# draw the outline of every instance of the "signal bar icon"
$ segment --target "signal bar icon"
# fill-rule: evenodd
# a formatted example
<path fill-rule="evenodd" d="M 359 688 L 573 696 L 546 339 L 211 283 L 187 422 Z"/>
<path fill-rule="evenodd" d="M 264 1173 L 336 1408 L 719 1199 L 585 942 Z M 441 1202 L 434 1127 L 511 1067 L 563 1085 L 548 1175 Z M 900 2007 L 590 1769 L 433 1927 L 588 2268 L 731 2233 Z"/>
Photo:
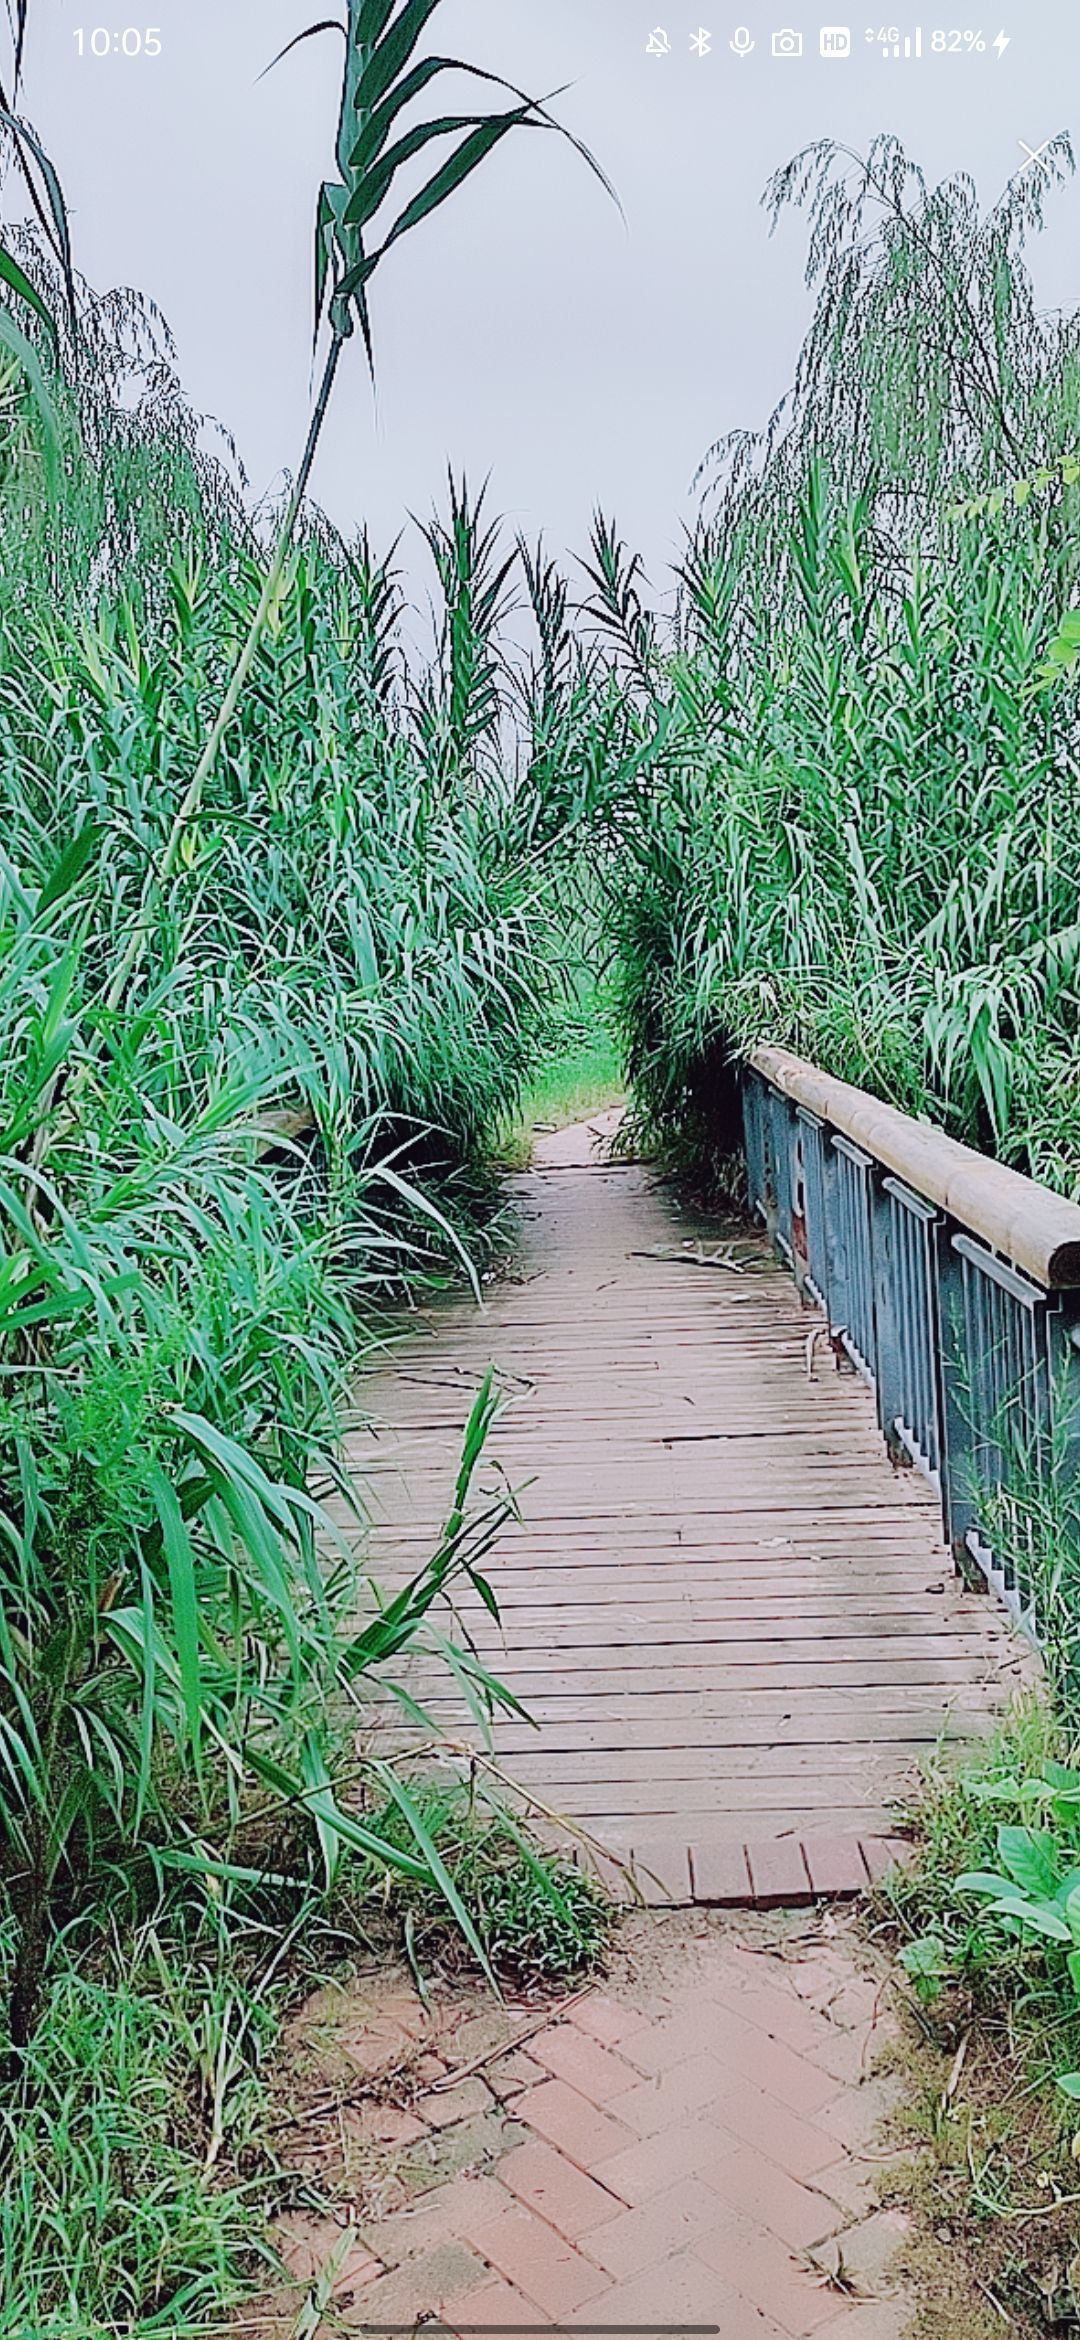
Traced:
<path fill-rule="evenodd" d="M 914 33 L 892 43 L 883 43 L 882 52 L 885 59 L 904 59 L 921 58 L 923 53 L 922 29 L 918 26 Z"/>

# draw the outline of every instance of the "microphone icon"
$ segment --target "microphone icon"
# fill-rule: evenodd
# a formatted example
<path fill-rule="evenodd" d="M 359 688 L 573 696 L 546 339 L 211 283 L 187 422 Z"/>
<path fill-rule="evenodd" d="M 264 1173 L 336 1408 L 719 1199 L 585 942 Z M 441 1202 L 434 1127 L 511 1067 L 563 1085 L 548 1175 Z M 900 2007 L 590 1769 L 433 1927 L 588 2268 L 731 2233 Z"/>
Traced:
<path fill-rule="evenodd" d="M 737 29 L 730 43 L 731 50 L 739 57 L 747 57 L 754 49 L 756 44 L 750 30 L 744 26 Z"/>

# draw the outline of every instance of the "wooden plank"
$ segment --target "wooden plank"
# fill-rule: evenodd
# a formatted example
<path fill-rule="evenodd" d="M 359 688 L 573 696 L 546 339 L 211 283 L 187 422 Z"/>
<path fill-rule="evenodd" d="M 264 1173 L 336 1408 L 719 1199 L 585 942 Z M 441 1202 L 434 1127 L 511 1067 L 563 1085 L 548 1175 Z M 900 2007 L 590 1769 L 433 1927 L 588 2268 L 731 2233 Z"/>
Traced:
<path fill-rule="evenodd" d="M 724 1807 L 691 1813 L 673 1812 L 653 1816 L 647 1823 L 651 1831 L 669 1833 L 676 1842 L 685 1837 L 689 1846 L 728 1847 L 799 1832 L 802 1825 L 797 1811 L 789 1815 L 786 1824 L 783 1816 Z M 855 1815 L 847 1805 L 816 1812 L 805 1821 L 807 1834 L 839 1833 L 852 1834 L 860 1841 L 872 1841 L 893 1836 L 897 1816 L 887 1805 L 867 1808 Z M 579 1823 L 602 1833 L 603 1842 L 618 1855 L 629 1851 L 633 1835 L 647 1825 L 640 1814 L 609 1815 L 601 1824 L 594 1817 L 582 1816 Z"/>
<path fill-rule="evenodd" d="M 883 1770 L 893 1779 L 904 1766 L 904 1756 L 897 1758 L 897 1747 L 908 1752 L 912 1763 L 938 1742 L 929 1731 L 919 1740 L 913 1736 L 893 1743 L 836 1740 L 801 1746 L 784 1740 L 768 1744 L 696 1746 L 686 1743 L 664 1748 L 622 1744 L 564 1751 L 546 1743 L 531 1749 L 520 1744 L 514 1749 L 513 1776 L 538 1792 L 547 1782 L 561 1794 L 569 1787 L 606 1785 L 667 1788 L 671 1782 L 779 1781 L 803 1790 L 810 1780 L 859 1774 L 879 1782 Z"/>
<path fill-rule="evenodd" d="M 629 1651 L 647 1663 L 668 1651 L 714 1649 L 725 1663 L 724 1652 L 737 1649 L 740 1663 L 748 1643 L 772 1656 L 773 1646 L 806 1654 L 813 1649 L 832 1656 L 834 1643 L 872 1642 L 876 1649 L 887 1641 L 901 1641 L 909 1651 L 969 1637 L 963 1616 L 942 1614 L 942 1604 L 903 1617 L 887 1610 L 865 1611 L 854 1603 L 823 1614 L 797 1604 L 778 1613 L 767 1611 L 748 1614 L 699 1601 L 681 1603 L 666 1613 L 640 1611 L 630 1603 L 611 1615 L 550 1608 L 544 1627 L 545 1651 L 535 1652 L 530 1647 L 532 1633 L 504 1614 L 502 1635 L 493 1625 L 476 1628 L 487 1646 L 510 1646 L 525 1663 L 545 1663 L 545 1656 L 572 1653 L 576 1660 L 589 1650 Z"/>
<path fill-rule="evenodd" d="M 705 1691 L 724 1683 L 743 1692 L 812 1689 L 877 1688 L 894 1684 L 917 1684 L 940 1695 L 943 1713 L 953 1689 L 963 1683 L 984 1688 L 989 1704 L 994 1703 L 983 1652 L 976 1645 L 971 1651 L 930 1658 L 899 1657 L 873 1658 L 863 1650 L 830 1658 L 797 1661 L 786 1654 L 771 1665 L 762 1664 L 751 1649 L 742 1665 L 721 1671 L 715 1664 L 696 1656 L 682 1665 L 651 1664 L 646 1651 L 638 1668 L 627 1667 L 624 1652 L 618 1665 L 564 1666 L 547 1678 L 538 1665 L 530 1672 L 515 1662 L 510 1686 L 528 1703 L 530 1690 L 561 1686 L 581 1704 L 606 1689 L 636 1679 L 643 1690 Z M 415 1678 L 422 1684 L 445 1683 L 445 1668 L 414 1659 Z M 502 1674 L 511 1671 L 504 1662 Z"/>
<path fill-rule="evenodd" d="M 927 1666 L 946 1666 L 965 1659 L 978 1666 L 985 1655 L 977 1632 L 965 1632 L 959 1622 L 954 1629 L 894 1641 L 856 1632 L 824 1642 L 813 1635 L 770 1640 L 767 1645 L 755 1639 L 727 1638 L 705 1631 L 681 1641 L 670 1639 L 654 1648 L 641 1641 L 628 1640 L 608 1645 L 606 1668 L 596 1653 L 570 1640 L 553 1657 L 551 1648 L 524 1646 L 513 1652 L 515 1671 L 521 1681 L 541 1681 L 553 1674 L 586 1678 L 612 1671 L 659 1680 L 688 1672 L 712 1680 L 721 1674 L 762 1676 L 765 1685 L 795 1681 L 805 1669 L 863 1668 L 883 1680 L 895 1677 L 880 1668 L 900 1668 L 895 1678 L 904 1680 L 906 1671 L 925 1679 Z M 478 1623 L 477 1641 L 490 1657 L 505 1647 L 496 1630 Z"/>
<path fill-rule="evenodd" d="M 822 1812 L 847 1812 L 852 1833 L 867 1833 L 866 1811 L 887 1809 L 905 1776 L 899 1767 L 884 1783 L 866 1780 L 860 1765 L 805 1780 L 740 1780 L 728 1798 L 713 1782 L 688 1780 L 654 1785 L 639 1782 L 595 1783 L 585 1780 L 558 1786 L 542 1798 L 545 1805 L 572 1817 L 589 1821 L 606 1841 L 608 1819 L 652 1813 L 694 1814 L 712 1811 L 718 1802 L 745 1813 L 770 1814 L 770 1826 L 778 1835 L 790 1829 L 813 1833 L 833 1826 L 821 1818 Z"/>
<path fill-rule="evenodd" d="M 756 1840 L 748 1848 L 748 1858 L 755 1905 L 766 1909 L 778 1906 L 796 1906 L 810 1902 L 814 1896 L 801 1843 L 790 1837 L 772 1843 Z"/>
<path fill-rule="evenodd" d="M 676 1752 L 689 1760 L 718 1759 L 727 1751 L 737 1751 L 753 1761 L 781 1746 L 794 1766 L 820 1759 L 820 1749 L 845 1745 L 860 1751 L 880 1746 L 935 1746 L 942 1736 L 967 1735 L 958 1726 L 967 1719 L 964 1710 L 954 1710 L 944 1720 L 938 1710 L 927 1705 L 907 1708 L 898 1714 L 834 1712 L 807 1718 L 736 1716 L 725 1722 L 700 1717 L 695 1706 L 678 1708 L 664 1719 L 645 1715 L 607 1717 L 603 1723 L 576 1723 L 545 1715 L 542 1736 L 522 1725 L 502 1724 L 499 1739 L 504 1754 L 514 1756 L 514 1765 L 576 1762 L 586 1753 L 616 1753 L 628 1766 L 655 1756 L 659 1765 Z M 628 1746 L 626 1723 L 633 1722 L 632 1743 Z"/>
<path fill-rule="evenodd" d="M 776 1745 L 779 1735 L 791 1750 L 844 1742 L 847 1746 L 934 1745 L 941 1736 L 967 1736 L 980 1725 L 990 1726 L 977 1691 L 965 1705 L 955 1698 L 943 1719 L 940 1707 L 913 1703 L 929 1699 L 925 1688 L 912 1693 L 912 1704 L 888 1709 L 885 1696 L 901 1696 L 877 1688 L 870 1707 L 852 1712 L 848 1701 L 809 1715 L 777 1709 L 770 1715 L 756 1715 L 746 1698 L 733 1713 L 716 1713 L 700 1699 L 663 1699 L 661 1713 L 652 1713 L 652 1701 L 638 1701 L 638 1709 L 611 1698 L 597 1722 L 579 1722 L 574 1699 L 533 1699 L 529 1709 L 543 1736 L 523 1722 L 500 1722 L 500 1749 L 553 1756 L 571 1748 L 626 1748 L 626 1739 L 634 1739 L 634 1748 L 698 1748 L 759 1748 Z M 462 1716 L 461 1701 L 426 1701 L 429 1712 L 442 1723 Z"/>

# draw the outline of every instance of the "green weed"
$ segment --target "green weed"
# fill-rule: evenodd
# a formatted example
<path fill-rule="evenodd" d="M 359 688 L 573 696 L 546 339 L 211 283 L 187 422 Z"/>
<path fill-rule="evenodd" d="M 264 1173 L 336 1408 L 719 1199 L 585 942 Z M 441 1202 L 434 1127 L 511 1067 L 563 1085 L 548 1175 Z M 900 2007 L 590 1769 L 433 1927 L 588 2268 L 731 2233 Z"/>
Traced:
<path fill-rule="evenodd" d="M 276 2030 L 272 2014 L 208 1945 L 178 1961 L 174 1949 L 146 1933 L 129 1952 L 107 1944 L 93 1961 L 57 1961 L 42 2016 L 16 2086 L 0 2103 L 0 2333 L 12 2340 L 97 2340 L 98 2335 L 174 2337 L 220 2326 L 257 2273 L 263 2209 L 274 2193 L 263 2119 L 267 2101 L 260 2073 Z"/>
<path fill-rule="evenodd" d="M 625 1100 L 625 1084 L 614 1027 L 613 1001 L 607 980 L 599 978 L 586 961 L 570 957 L 567 967 L 568 996 L 558 1002 L 546 1027 L 542 1063 L 526 1083 L 514 1124 L 497 1145 L 498 1160 L 517 1169 L 527 1166 L 534 1133 L 567 1128 Z"/>
<path fill-rule="evenodd" d="M 523 95 L 483 120 L 401 120 L 447 65 L 419 49 L 439 0 L 350 0 L 335 176 L 319 195 L 317 305 L 330 339 L 304 457 L 282 512 L 250 516 L 236 450 L 184 401 L 166 328 L 148 299 L 92 292 L 75 273 L 59 180 L 29 132 L 0 105 L 0 142 L 33 187 L 38 225 L 4 232 L 0 274 L 0 1900 L 3 1922 L 0 2112 L 0 2331 L 38 2336 L 191 2331 L 229 2311 L 248 2275 L 263 2204 L 259 2067 L 296 1928 L 319 1941 L 349 1865 L 433 1889 L 484 1972 L 526 1926 L 507 1870 L 505 1920 L 480 1923 L 481 1885 L 459 1885 L 407 1780 L 373 1759 L 363 1779 L 390 1816 L 380 1836 L 340 1750 L 367 1721 L 372 1677 L 426 1631 L 452 1588 L 497 1606 L 483 1567 L 514 1498 L 482 1477 L 498 1397 L 490 1375 L 477 1394 L 445 1529 L 414 1579 L 383 1601 L 365 1574 L 365 1506 L 339 1449 L 356 1366 L 394 1306 L 461 1277 L 476 1290 L 489 1242 L 489 1152 L 532 1071 L 561 986 L 551 913 L 595 773 L 586 733 L 595 663 L 573 638 L 564 590 L 542 554 L 511 543 L 462 481 L 425 532 L 439 602 L 432 656 L 409 656 L 400 581 L 363 538 L 345 544 L 304 499 L 344 344 L 355 327 L 371 353 L 369 289 L 382 258 L 449 200 L 511 130 L 553 121 Z M 585 1945 L 586 1915 L 541 1863 L 525 1855 L 543 1956 L 544 1905 Z M 534 648 L 510 652 L 504 637 L 509 579 L 535 615 Z M 480 1712 L 501 1694 L 464 1649 L 454 1658 Z M 427 149 L 440 158 L 407 200 L 399 170 Z"/>
<path fill-rule="evenodd" d="M 419 1799 L 424 1817 L 496 1975 L 518 1985 L 557 1984 L 590 1971 L 601 1962 L 614 1926 L 612 1904 L 589 1876 L 562 1856 L 536 1849 L 527 1833 L 507 1812 L 478 1802 L 468 1789 L 427 1788 Z M 399 1921 L 409 1954 L 422 1969 L 427 1960 L 456 1966 L 468 1952 L 464 1935 L 446 1924 L 446 1904 L 420 1879 L 397 1878 L 383 1903 Z M 402 1839 L 400 1818 L 388 1809 L 380 1813 L 376 1827 L 390 1839 Z M 362 1906 L 363 1876 L 356 1880 Z"/>
<path fill-rule="evenodd" d="M 1073 2330 L 1080 2297 L 1075 2249 L 1078 2141 L 1072 2093 L 1055 2084 L 1080 2065 L 1080 2008 L 1055 1908 L 1052 1931 L 1039 1921 L 1039 1893 L 1067 1907 L 1076 1857 L 1075 1805 L 1060 1760 L 1065 1746 L 1043 1703 L 1034 1699 L 1012 1711 L 996 1738 L 962 1762 L 934 1765 L 911 1816 L 919 1832 L 915 1856 L 879 1889 L 874 1922 L 896 1950 L 915 2003 L 919 2044 L 902 2057 L 908 2137 L 918 2146 L 913 2160 L 889 2166 L 886 2191 L 914 2214 L 921 2263 L 945 2332 L 967 2340 L 984 2329 L 974 2299 L 989 2302 L 987 2329 L 1004 2317 L 1024 2336 Z M 959 2282 L 941 2285 L 942 2245 Z"/>
<path fill-rule="evenodd" d="M 821 143 L 777 175 L 767 195 L 775 218 L 793 206 L 808 209 L 815 312 L 788 400 L 766 430 L 726 440 L 705 467 L 703 514 L 683 565 L 681 606 L 672 633 L 644 622 L 634 564 L 603 527 L 590 572 L 645 759 L 635 788 L 620 787 L 610 815 L 610 929 L 617 953 L 620 1023 L 640 1109 L 703 1159 L 733 1143 L 725 1067 L 760 1040 L 779 1042 L 1068 1192 L 1080 1191 L 1080 1109 L 1075 1078 L 1080 958 L 1075 674 L 1061 659 L 1047 688 L 1047 658 L 1078 588 L 1076 413 L 1080 318 L 1037 316 L 1025 254 L 1051 192 L 1073 168 L 1068 140 L 1057 141 L 1040 191 L 1016 182 L 985 216 L 966 178 L 930 185 L 893 139 L 879 139 L 865 158 Z"/>

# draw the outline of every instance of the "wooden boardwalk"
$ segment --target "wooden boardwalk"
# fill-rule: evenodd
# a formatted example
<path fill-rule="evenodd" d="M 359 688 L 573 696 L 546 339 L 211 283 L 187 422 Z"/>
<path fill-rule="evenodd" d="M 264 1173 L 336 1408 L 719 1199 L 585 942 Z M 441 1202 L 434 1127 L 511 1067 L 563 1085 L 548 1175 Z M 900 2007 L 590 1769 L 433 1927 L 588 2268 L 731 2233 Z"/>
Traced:
<path fill-rule="evenodd" d="M 802 1313 L 792 1282 L 747 1228 L 690 1221 L 645 1167 L 544 1167 L 513 1181 L 523 1215 L 519 1264 L 482 1310 L 462 1299 L 435 1306 L 359 1394 L 372 1428 L 353 1434 L 349 1458 L 373 1511 L 372 1560 L 381 1582 L 395 1583 L 431 1549 L 449 1500 L 463 1425 L 484 1368 L 493 1360 L 512 1402 L 493 1434 L 491 1453 L 521 1493 L 522 1525 L 509 1527 L 488 1569 L 502 1609 L 501 1631 L 469 1597 L 468 1620 L 486 1662 L 524 1703 L 537 1728 L 502 1719 L 495 1730 L 498 1759 L 528 1793 L 671 1878 L 672 1898 L 739 1899 L 750 1844 L 757 1898 L 793 1899 L 808 1858 L 840 1872 L 855 1840 L 887 1836 L 916 1766 L 941 1738 L 981 1731 L 1022 1668 L 1017 1639 L 989 1602 L 959 1588 L 942 1545 L 935 1499 L 917 1475 L 890 1469 L 862 1382 L 837 1370 L 816 1316 Z M 416 1660 L 404 1678 L 442 1722 L 464 1736 L 464 1709 L 439 1668 Z M 669 1256 L 700 1239 L 711 1252 L 732 1240 L 745 1271 L 691 1266 Z"/>

